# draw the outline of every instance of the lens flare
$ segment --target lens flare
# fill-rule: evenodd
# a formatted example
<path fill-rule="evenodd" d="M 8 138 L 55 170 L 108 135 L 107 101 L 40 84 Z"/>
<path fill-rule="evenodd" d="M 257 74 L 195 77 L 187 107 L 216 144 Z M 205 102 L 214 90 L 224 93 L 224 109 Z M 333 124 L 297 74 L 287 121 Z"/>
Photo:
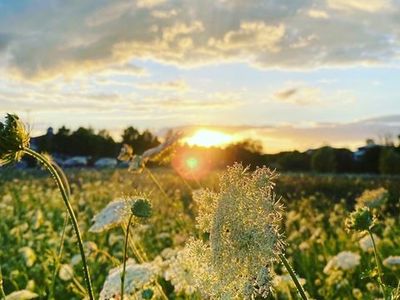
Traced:
<path fill-rule="evenodd" d="M 184 178 L 189 179 L 199 179 L 203 177 L 208 174 L 211 168 L 210 160 L 194 150 L 181 149 L 176 152 L 173 158 L 172 163 L 173 168 Z"/>

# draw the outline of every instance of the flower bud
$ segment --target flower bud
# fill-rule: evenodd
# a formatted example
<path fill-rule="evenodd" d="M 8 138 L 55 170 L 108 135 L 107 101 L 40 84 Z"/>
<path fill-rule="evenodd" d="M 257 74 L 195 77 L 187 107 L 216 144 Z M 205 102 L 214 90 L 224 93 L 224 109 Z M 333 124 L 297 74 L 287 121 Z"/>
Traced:
<path fill-rule="evenodd" d="M 133 215 L 139 218 L 146 218 L 150 217 L 152 213 L 152 209 L 151 205 L 149 201 L 145 199 L 138 199 L 134 201 L 131 207 L 131 211 Z"/>
<path fill-rule="evenodd" d="M 7 114 L 6 119 L 4 123 L 0 122 L 0 166 L 14 162 L 18 162 L 22 158 L 23 154 L 23 149 L 29 146 L 30 137 L 24 125 L 16 115 Z"/>
<path fill-rule="evenodd" d="M 369 208 L 367 207 L 362 207 L 364 208 L 359 208 L 355 211 L 351 213 L 349 217 L 346 221 L 346 225 L 347 229 L 352 230 L 360 231 L 369 230 L 372 226 L 374 222 L 372 214 Z"/>

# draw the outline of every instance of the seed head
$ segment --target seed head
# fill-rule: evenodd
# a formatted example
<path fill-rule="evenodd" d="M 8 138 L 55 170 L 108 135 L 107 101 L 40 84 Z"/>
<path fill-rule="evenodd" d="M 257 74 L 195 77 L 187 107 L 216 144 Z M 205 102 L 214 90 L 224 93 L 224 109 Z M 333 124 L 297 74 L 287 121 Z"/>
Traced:
<path fill-rule="evenodd" d="M 152 213 L 152 209 L 151 205 L 149 201 L 145 199 L 137 199 L 132 203 L 131 210 L 132 214 L 137 217 L 140 218 L 148 218 L 150 217 Z"/>
<path fill-rule="evenodd" d="M 0 166 L 14 162 L 18 162 L 22 158 L 23 154 L 23 149 L 29 146 L 30 137 L 23 123 L 22 123 L 17 115 L 7 114 L 6 119 L 4 123 L 0 122 Z"/>

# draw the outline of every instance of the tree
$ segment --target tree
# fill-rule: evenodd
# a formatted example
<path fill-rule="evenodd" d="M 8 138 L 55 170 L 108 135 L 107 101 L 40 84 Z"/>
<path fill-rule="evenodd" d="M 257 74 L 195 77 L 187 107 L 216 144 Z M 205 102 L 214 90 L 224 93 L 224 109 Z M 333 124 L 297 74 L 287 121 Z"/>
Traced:
<path fill-rule="evenodd" d="M 141 154 L 146 150 L 155 146 L 159 145 L 159 142 L 156 136 L 154 136 L 149 130 L 145 130 L 142 134 L 135 128 L 131 126 L 127 128 L 123 131 L 122 138 L 122 143 L 130 145 L 134 150 L 135 154 Z"/>
<path fill-rule="evenodd" d="M 328 146 L 327 146 L 314 150 L 316 151 L 312 154 L 311 161 L 311 166 L 313 171 L 324 173 L 335 172 L 336 170 L 336 159 L 334 149 Z"/>
<path fill-rule="evenodd" d="M 386 147 L 388 148 L 384 148 L 381 152 L 379 163 L 379 169 L 381 174 L 400 174 L 400 154 L 392 147 Z"/>

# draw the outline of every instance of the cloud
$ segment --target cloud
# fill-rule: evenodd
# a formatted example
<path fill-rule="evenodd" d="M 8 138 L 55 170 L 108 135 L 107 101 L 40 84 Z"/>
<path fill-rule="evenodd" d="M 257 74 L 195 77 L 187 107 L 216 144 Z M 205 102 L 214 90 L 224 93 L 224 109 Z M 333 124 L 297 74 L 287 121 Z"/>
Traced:
<path fill-rule="evenodd" d="M 325 91 L 318 87 L 313 87 L 301 85 L 294 85 L 285 84 L 290 87 L 285 87 L 273 93 L 272 98 L 274 100 L 280 102 L 288 103 L 301 106 L 320 105 L 324 106 L 329 105 L 343 103 L 351 103 L 355 101 L 355 97 L 352 92 L 343 90 L 339 90 L 329 93 Z"/>
<path fill-rule="evenodd" d="M 326 11 L 314 9 L 310 9 L 307 13 L 308 13 L 308 16 L 312 17 L 310 18 L 323 19 L 328 19 L 329 17 L 328 13 Z"/>
<path fill-rule="evenodd" d="M 0 62 L 6 61 L 7 74 L 21 76 L 31 80 L 40 80 L 85 73 L 105 69 L 113 65 L 126 63 L 136 59 L 148 59 L 184 67 L 234 61 L 244 62 L 260 68 L 292 68 L 299 69 L 331 66 L 383 64 L 398 61 L 400 36 L 399 23 L 400 9 L 388 0 L 334 0 L 320 1 L 316 0 L 230 1 L 217 1 L 213 0 L 193 1 L 182 0 L 170 1 L 161 0 L 69 1 L 42 0 L 25 2 L 14 9 L 13 2 L 6 3 L 0 12 Z"/>
<path fill-rule="evenodd" d="M 188 90 L 189 90 L 189 86 L 185 80 L 171 80 L 173 81 L 161 82 L 148 82 L 140 83 L 136 84 L 136 87 L 140 89 L 156 90 L 167 91 L 184 92 Z"/>
<path fill-rule="evenodd" d="M 389 0 L 367 0 L 369 1 L 361 0 L 328 0 L 328 6 L 334 9 L 348 11 L 357 10 L 369 12 L 371 13 L 384 10 L 387 10 L 391 8 L 391 1 Z"/>
<path fill-rule="evenodd" d="M 288 88 L 275 92 L 274 96 L 278 101 L 290 103 L 300 105 L 304 105 L 317 104 L 321 102 L 321 90 L 317 88 L 309 87 L 297 87 L 295 88 Z"/>

